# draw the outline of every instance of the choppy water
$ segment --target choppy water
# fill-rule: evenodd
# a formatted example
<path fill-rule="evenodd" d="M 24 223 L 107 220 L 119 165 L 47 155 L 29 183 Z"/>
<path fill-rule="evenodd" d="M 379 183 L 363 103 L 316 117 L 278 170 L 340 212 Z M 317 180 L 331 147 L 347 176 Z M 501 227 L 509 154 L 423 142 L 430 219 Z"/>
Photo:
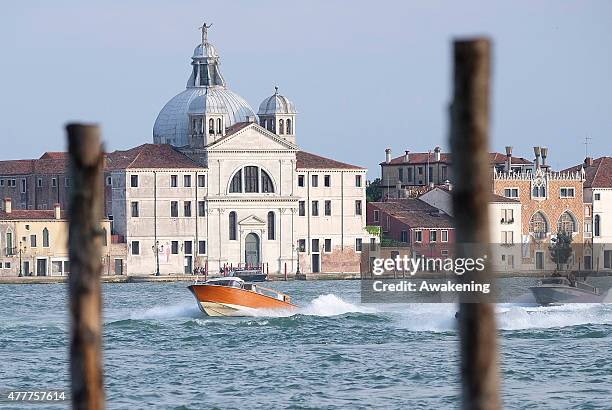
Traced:
<path fill-rule="evenodd" d="M 106 392 L 109 409 L 146 408 L 194 409 L 199 408 L 458 408 L 458 339 L 455 327 L 456 306 L 439 304 L 405 305 L 359 305 L 359 283 L 355 281 L 281 282 L 270 285 L 291 295 L 302 308 L 294 315 L 261 313 L 257 318 L 204 318 L 184 284 L 104 284 L 104 352 Z M 504 408 L 612 408 L 612 305 L 573 305 L 543 308 L 508 304 L 498 306 Z M 65 285 L 0 285 L 0 383 L 4 388 L 22 389 L 68 389 L 66 289 Z M 54 408 L 69 407 L 66 402 Z"/>

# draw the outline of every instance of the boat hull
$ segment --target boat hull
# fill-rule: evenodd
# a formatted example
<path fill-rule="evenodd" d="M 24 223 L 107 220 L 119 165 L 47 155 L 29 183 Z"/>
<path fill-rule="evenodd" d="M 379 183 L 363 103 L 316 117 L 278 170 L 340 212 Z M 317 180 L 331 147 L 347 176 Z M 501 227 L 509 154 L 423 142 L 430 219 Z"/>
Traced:
<path fill-rule="evenodd" d="M 537 286 L 529 288 L 531 291 L 537 303 L 542 305 L 546 305 L 570 303 L 597 303 L 602 302 L 603 297 L 599 294 L 576 288 L 567 286 Z"/>
<path fill-rule="evenodd" d="M 252 291 L 238 288 L 203 284 L 195 284 L 188 287 L 196 299 L 200 310 L 209 316 L 249 316 L 254 314 L 253 310 L 259 309 L 274 310 L 289 310 L 297 308 L 292 303 L 269 296 L 260 294 Z"/>

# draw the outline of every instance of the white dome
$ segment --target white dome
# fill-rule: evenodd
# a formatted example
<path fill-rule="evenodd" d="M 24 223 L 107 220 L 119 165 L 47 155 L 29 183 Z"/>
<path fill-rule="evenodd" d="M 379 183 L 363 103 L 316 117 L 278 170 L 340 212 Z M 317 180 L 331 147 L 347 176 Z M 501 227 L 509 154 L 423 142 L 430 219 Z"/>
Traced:
<path fill-rule="evenodd" d="M 249 121 L 248 117 L 255 116 L 254 111 L 244 99 L 227 88 L 219 68 L 219 58 L 215 47 L 207 41 L 205 33 L 203 32 L 202 43 L 195 48 L 191 63 L 192 67 L 186 90 L 173 97 L 161 110 L 155 122 L 153 129 L 153 138 L 155 143 L 166 143 L 176 146 L 189 146 L 189 114 L 223 114 L 225 121 L 225 126 L 229 127 L 239 122 Z"/>
<path fill-rule="evenodd" d="M 265 99 L 259 106 L 258 115 L 290 114 L 296 114 L 297 112 L 294 103 L 286 97 L 282 95 L 278 94 L 278 88 L 276 88 L 275 94 Z"/>
<path fill-rule="evenodd" d="M 189 144 L 189 113 L 208 114 L 213 113 L 224 114 L 226 128 L 239 122 L 246 122 L 249 116 L 255 116 L 254 111 L 244 99 L 230 90 L 222 87 L 193 87 L 185 90 L 170 100 L 163 108 L 156 119 L 153 130 L 154 143 L 168 143 L 175 146 L 185 146 Z"/>

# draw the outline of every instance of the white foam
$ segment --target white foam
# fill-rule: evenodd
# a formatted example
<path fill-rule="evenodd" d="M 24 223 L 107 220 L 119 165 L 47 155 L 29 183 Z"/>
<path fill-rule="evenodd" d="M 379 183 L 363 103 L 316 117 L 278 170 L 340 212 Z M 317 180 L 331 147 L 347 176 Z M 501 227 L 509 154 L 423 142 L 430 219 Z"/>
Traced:
<path fill-rule="evenodd" d="M 375 309 L 355 304 L 348 302 L 333 294 L 320 295 L 303 307 L 296 309 L 254 309 L 244 310 L 243 312 L 253 316 L 262 317 L 288 317 L 298 314 L 310 316 L 319 316 L 324 317 L 337 316 L 349 313 L 376 313 Z"/>
<path fill-rule="evenodd" d="M 184 303 L 180 304 L 165 306 L 155 306 L 151 308 L 130 313 L 130 319 L 137 320 L 165 319 L 201 317 L 200 311 L 195 303 Z"/>

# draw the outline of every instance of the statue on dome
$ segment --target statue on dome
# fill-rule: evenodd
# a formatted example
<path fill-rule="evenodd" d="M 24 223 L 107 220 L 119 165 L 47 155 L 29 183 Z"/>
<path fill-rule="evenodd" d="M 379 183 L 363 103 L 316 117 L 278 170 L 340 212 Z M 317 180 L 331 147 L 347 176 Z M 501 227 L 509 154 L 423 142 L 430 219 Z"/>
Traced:
<path fill-rule="evenodd" d="M 210 27 L 212 27 L 213 24 L 212 23 L 208 25 L 204 22 L 203 25 L 198 29 L 201 29 L 202 35 L 202 44 L 205 44 L 207 41 L 207 32 Z"/>

